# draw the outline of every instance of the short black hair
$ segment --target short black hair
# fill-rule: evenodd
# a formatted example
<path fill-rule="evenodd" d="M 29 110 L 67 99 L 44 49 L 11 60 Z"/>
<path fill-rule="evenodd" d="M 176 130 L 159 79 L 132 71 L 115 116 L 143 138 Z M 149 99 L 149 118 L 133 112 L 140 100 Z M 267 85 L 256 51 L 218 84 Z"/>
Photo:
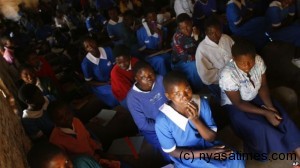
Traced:
<path fill-rule="evenodd" d="M 256 53 L 256 51 L 254 45 L 250 42 L 249 41 L 242 38 L 237 38 L 239 39 L 236 39 L 234 44 L 233 45 L 231 49 L 232 55 L 233 57 L 237 57 L 242 55 L 249 54 L 254 57 L 255 57 Z"/>
<path fill-rule="evenodd" d="M 58 114 L 57 111 L 68 105 L 63 101 L 56 100 L 56 101 L 51 102 L 48 107 L 47 110 L 47 112 L 51 121 L 52 121 L 54 124 L 57 119 L 58 119 L 57 114 Z"/>
<path fill-rule="evenodd" d="M 182 83 L 188 83 L 186 76 L 181 72 L 177 71 L 172 71 L 168 73 L 164 76 L 163 80 L 163 84 L 166 92 L 168 93 L 168 92 L 170 88 L 171 87 L 177 84 Z"/>
<path fill-rule="evenodd" d="M 113 52 L 113 56 L 116 58 L 121 56 L 130 57 L 130 49 L 124 45 L 118 45 L 114 47 Z"/>
<path fill-rule="evenodd" d="M 27 70 L 27 69 L 33 72 L 34 72 L 34 68 L 30 65 L 26 64 L 24 64 L 20 66 L 19 70 L 20 74 L 21 74 L 23 70 Z"/>
<path fill-rule="evenodd" d="M 220 22 L 216 16 L 211 16 L 207 18 L 206 17 L 204 24 L 205 31 L 207 31 L 208 28 L 214 26 L 220 28 L 222 31 L 222 26 Z"/>
<path fill-rule="evenodd" d="M 89 36 L 85 36 L 82 41 L 82 44 L 87 41 L 93 41 L 97 43 L 97 40 L 94 38 Z"/>
<path fill-rule="evenodd" d="M 34 98 L 33 94 L 34 96 L 35 94 L 40 92 L 41 93 L 40 89 L 36 86 L 32 84 L 25 84 L 23 85 L 22 85 L 18 92 L 18 96 L 21 101 L 27 104 L 28 102 L 32 103 Z"/>
<path fill-rule="evenodd" d="M 134 76 L 138 75 L 137 74 L 141 69 L 148 68 L 152 69 L 154 71 L 151 65 L 144 61 L 138 61 L 133 67 Z"/>
<path fill-rule="evenodd" d="M 123 13 L 123 17 L 130 17 L 135 18 L 136 17 L 136 13 L 132 10 L 127 10 Z"/>
<path fill-rule="evenodd" d="M 46 167 L 49 162 L 56 156 L 60 154 L 64 154 L 65 155 L 64 151 L 57 146 L 48 142 L 43 142 L 35 145 L 31 148 L 27 155 L 27 160 L 30 167 L 31 168 L 39 168 Z"/>
<path fill-rule="evenodd" d="M 192 21 L 191 17 L 186 13 L 182 13 L 178 15 L 176 19 L 176 23 L 179 24 L 185 21 Z"/>
<path fill-rule="evenodd" d="M 150 6 L 151 7 L 147 7 L 144 12 L 145 17 L 146 16 L 150 13 L 157 13 L 156 9 L 155 8 Z"/>

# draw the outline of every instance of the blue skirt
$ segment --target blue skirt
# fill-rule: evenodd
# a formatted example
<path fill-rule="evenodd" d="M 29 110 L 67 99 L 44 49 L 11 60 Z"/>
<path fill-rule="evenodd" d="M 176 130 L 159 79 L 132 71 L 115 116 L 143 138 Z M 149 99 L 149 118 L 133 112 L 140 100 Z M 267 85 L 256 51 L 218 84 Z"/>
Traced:
<path fill-rule="evenodd" d="M 279 105 L 276 101 L 272 100 L 274 107 L 278 110 L 281 115 L 283 119 L 279 126 L 275 127 L 268 122 L 266 118 L 260 115 L 251 113 L 244 112 L 240 110 L 234 105 L 225 105 L 224 107 L 228 113 L 230 118 L 232 127 L 235 132 L 243 141 L 247 152 L 260 153 L 264 153 L 268 154 L 272 152 L 279 152 L 286 153 L 294 151 L 296 148 L 300 147 L 300 131 L 294 123 L 289 117 L 285 110 Z M 250 102 L 255 105 L 260 107 L 264 104 L 258 95 L 257 97 Z"/>
<path fill-rule="evenodd" d="M 106 85 L 102 86 L 92 87 L 92 90 L 93 92 L 99 99 L 110 107 L 112 107 L 112 108 L 120 104 L 119 103 L 118 101 L 114 96 L 112 92 L 111 85 Z"/>

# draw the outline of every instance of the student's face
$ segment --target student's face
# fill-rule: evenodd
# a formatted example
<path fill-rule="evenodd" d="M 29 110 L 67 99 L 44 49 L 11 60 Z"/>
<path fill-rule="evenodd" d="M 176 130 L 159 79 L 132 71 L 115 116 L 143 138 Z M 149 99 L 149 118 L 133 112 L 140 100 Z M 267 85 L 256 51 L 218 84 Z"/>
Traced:
<path fill-rule="evenodd" d="M 157 20 L 157 16 L 156 13 L 152 12 L 150 13 L 148 13 L 146 17 L 146 21 L 149 23 L 158 21 Z"/>
<path fill-rule="evenodd" d="M 46 166 L 46 168 L 73 168 L 73 165 L 71 161 L 66 155 L 62 154 L 57 154 L 59 155 L 54 156 L 48 163 Z"/>
<path fill-rule="evenodd" d="M 146 67 L 141 69 L 137 72 L 137 73 L 135 77 L 135 79 L 139 88 L 144 91 L 151 91 L 153 85 L 155 81 L 155 77 L 156 77 L 154 72 L 152 68 L 148 67 Z"/>
<path fill-rule="evenodd" d="M 183 107 L 187 106 L 187 103 L 191 101 L 192 97 L 192 90 L 190 86 L 187 82 L 179 82 L 181 83 L 174 84 L 168 88 L 166 90 L 166 97 L 170 100 L 171 100 L 174 105 Z"/>
<path fill-rule="evenodd" d="M 192 32 L 192 22 L 190 21 L 184 21 L 180 23 L 179 22 L 179 26 L 178 24 L 180 32 L 184 34 L 186 36 L 191 36 Z"/>
<path fill-rule="evenodd" d="M 220 39 L 222 35 L 222 31 L 221 31 L 220 27 L 216 26 L 211 26 L 207 28 L 206 33 L 206 34 L 209 39 L 217 44 L 218 44 Z"/>
<path fill-rule="evenodd" d="M 242 70 L 243 72 L 248 73 L 249 73 L 252 68 L 255 64 L 255 57 L 250 54 L 244 54 L 246 55 L 236 56 L 238 57 L 233 57 L 234 60 L 238 68 Z"/>
<path fill-rule="evenodd" d="M 113 20 L 117 20 L 118 18 L 118 12 L 115 10 L 109 10 L 108 12 L 109 18 Z"/>
<path fill-rule="evenodd" d="M 91 53 L 92 55 L 96 57 L 100 57 L 100 51 L 98 50 L 97 43 L 93 40 L 85 40 L 83 44 L 86 51 L 87 52 Z"/>
<path fill-rule="evenodd" d="M 65 105 L 65 106 L 62 107 L 56 111 L 55 122 L 56 126 L 60 127 L 64 127 L 64 128 L 72 126 L 73 119 L 73 115 L 72 112 L 69 107 Z"/>
<path fill-rule="evenodd" d="M 116 62 L 117 66 L 119 66 L 121 69 L 126 70 L 129 68 L 130 64 L 130 57 L 122 56 L 120 56 L 116 58 Z"/>
<path fill-rule="evenodd" d="M 28 69 L 24 69 L 23 71 L 22 69 L 21 76 L 20 74 L 22 80 L 27 84 L 27 83 L 30 84 L 36 84 L 37 79 L 36 76 L 32 70 Z"/>

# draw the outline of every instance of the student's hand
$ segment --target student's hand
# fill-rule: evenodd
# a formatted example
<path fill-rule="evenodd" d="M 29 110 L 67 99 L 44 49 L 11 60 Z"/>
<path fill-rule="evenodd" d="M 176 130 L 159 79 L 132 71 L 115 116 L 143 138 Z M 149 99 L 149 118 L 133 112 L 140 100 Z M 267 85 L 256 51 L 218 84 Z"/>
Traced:
<path fill-rule="evenodd" d="M 198 107 L 196 103 L 192 101 L 191 102 L 187 102 L 186 111 L 189 117 L 188 118 L 189 120 L 193 120 L 198 119 L 199 115 L 198 114 Z"/>
<path fill-rule="evenodd" d="M 214 157 L 215 159 L 224 160 L 228 158 L 233 152 L 231 149 L 225 147 L 225 145 L 221 146 L 216 146 L 211 148 L 206 151 L 206 153 L 210 156 L 220 156 L 218 157 Z"/>
<path fill-rule="evenodd" d="M 265 115 L 266 118 L 272 125 L 276 127 L 281 123 L 282 119 L 282 118 L 278 113 L 268 110 L 266 110 Z"/>

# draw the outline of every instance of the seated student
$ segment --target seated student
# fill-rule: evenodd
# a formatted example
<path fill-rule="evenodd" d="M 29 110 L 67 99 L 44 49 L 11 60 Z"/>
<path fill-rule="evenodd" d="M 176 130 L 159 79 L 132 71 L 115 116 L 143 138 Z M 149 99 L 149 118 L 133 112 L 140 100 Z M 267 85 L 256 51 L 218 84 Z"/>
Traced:
<path fill-rule="evenodd" d="M 20 68 L 20 77 L 26 85 L 27 84 L 32 84 L 36 86 L 40 89 L 44 96 L 45 96 L 51 101 L 53 101 L 60 98 L 59 91 L 56 85 L 54 84 L 50 78 L 44 77 L 37 77 L 32 67 L 30 66 L 26 66 L 26 65 Z"/>
<path fill-rule="evenodd" d="M 119 101 L 121 105 L 127 109 L 126 97 L 129 90 L 130 90 L 134 83 L 134 79 L 133 68 L 138 61 L 139 60 L 135 58 L 130 56 L 130 52 L 128 48 L 123 45 L 119 45 L 121 46 L 116 46 L 113 51 L 113 54 L 115 58 L 116 64 L 113 68 L 111 72 L 111 83 L 112 91 L 117 100 Z"/>
<path fill-rule="evenodd" d="M 55 84 L 59 85 L 58 79 L 56 77 L 54 71 L 51 66 L 46 59 L 42 56 L 38 56 L 35 50 L 30 50 L 28 54 L 25 59 L 27 64 L 31 65 L 35 71 L 36 76 L 41 77 L 47 77 L 51 79 Z"/>
<path fill-rule="evenodd" d="M 266 16 L 268 21 L 269 31 L 270 38 L 277 41 L 281 41 L 285 42 L 290 43 L 297 46 L 298 47 L 300 47 L 300 24 L 298 23 L 293 23 L 296 11 L 295 8 L 295 2 L 291 0 L 277 0 L 270 3 L 268 10 L 267 8 Z"/>
<path fill-rule="evenodd" d="M 170 66 L 170 57 L 169 53 L 157 54 L 156 56 L 155 53 L 159 51 L 163 48 L 163 44 L 166 36 L 167 36 L 167 32 L 166 28 L 162 27 L 161 25 L 157 24 L 157 16 L 153 8 L 149 7 L 149 9 L 145 12 L 146 14 L 146 18 L 142 20 L 142 25 L 136 32 L 137 36 L 140 54 L 145 61 L 147 62 L 154 68 L 155 72 L 161 75 L 165 75 L 168 71 Z M 153 55 L 155 56 L 149 57 L 146 56 Z"/>
<path fill-rule="evenodd" d="M 185 13 L 189 15 L 191 18 L 192 16 L 194 11 L 192 10 L 194 10 L 193 6 L 194 8 L 194 4 L 193 2 L 195 1 L 189 0 L 175 0 L 174 3 L 174 10 L 176 14 L 176 16 L 178 16 L 183 13 Z"/>
<path fill-rule="evenodd" d="M 32 84 L 25 84 L 19 89 L 18 94 L 19 99 L 27 105 L 27 109 L 23 110 L 22 118 L 21 120 L 25 130 L 29 137 L 33 140 L 35 140 L 47 137 L 50 135 L 54 125 L 53 124 L 50 120 L 47 113 L 47 110 L 49 103 L 48 99 L 42 95 L 42 93 L 38 87 Z"/>
<path fill-rule="evenodd" d="M 183 167 L 187 168 L 192 167 L 209 167 L 218 168 L 223 167 L 242 168 L 246 166 L 243 160 L 238 160 L 228 159 L 233 153 L 233 151 L 224 146 L 219 144 L 215 141 L 217 128 L 213 119 L 211 111 L 207 100 L 198 96 L 193 94 L 192 90 L 184 75 L 175 71 L 165 75 L 163 82 L 165 89 L 165 94 L 169 101 L 159 108 L 161 112 L 157 115 L 155 126 L 155 130 L 163 151 L 169 154 L 172 161 L 174 161 L 175 167 Z M 218 158 L 214 157 L 209 161 L 203 155 L 222 156 Z M 185 159 L 180 158 L 182 153 L 185 154 Z"/>
<path fill-rule="evenodd" d="M 202 25 L 205 19 L 206 18 L 217 12 L 217 7 L 216 0 L 197 0 L 194 5 L 193 20 L 195 25 L 200 26 L 204 26 Z"/>
<path fill-rule="evenodd" d="M 198 91 L 203 87 L 203 83 L 198 74 L 196 66 L 195 57 L 197 46 L 198 44 L 195 39 L 196 35 L 197 34 L 193 34 L 192 21 L 190 17 L 187 14 L 183 13 L 176 18 L 178 27 L 176 32 L 173 37 L 172 46 L 173 51 L 172 56 L 172 65 L 173 70 L 181 71 L 181 72 L 185 74 L 194 91 Z M 198 33 L 197 36 L 199 35 Z"/>
<path fill-rule="evenodd" d="M 261 154 L 268 154 L 274 152 L 279 152 L 288 153 L 294 151 L 300 160 L 300 131 L 290 118 L 284 109 L 275 101 L 271 99 L 266 79 L 266 67 L 261 57 L 257 55 L 254 47 L 248 42 L 244 40 L 238 40 L 232 47 L 232 52 L 233 60 L 228 63 L 221 72 L 219 83 L 222 91 L 221 96 L 221 104 L 228 113 L 232 127 L 236 134 L 243 140 L 246 151 Z M 268 158 L 259 158 L 263 160 Z"/>
<path fill-rule="evenodd" d="M 27 155 L 27 160 L 30 167 L 31 168 L 57 168 L 55 167 L 62 168 L 102 168 L 94 159 L 88 156 L 83 155 L 76 157 L 71 157 L 67 155 L 64 151 L 57 146 L 50 143 L 41 143 L 33 146 L 30 150 Z"/>
<path fill-rule="evenodd" d="M 108 10 L 109 20 L 107 26 L 107 32 L 114 45 L 126 44 L 125 39 L 126 41 L 126 33 L 124 29 L 125 29 L 123 21 L 123 17 L 119 16 L 118 9 L 115 7 L 113 7 Z"/>
<path fill-rule="evenodd" d="M 102 153 L 102 148 L 101 144 L 92 139 L 88 131 L 80 120 L 74 117 L 70 109 L 65 103 L 56 101 L 49 108 L 50 117 L 53 121 L 55 125 L 50 137 L 49 141 L 63 149 L 65 152 L 71 156 L 76 156 L 84 154 L 92 157 L 105 167 L 110 166 L 113 168 L 120 168 L 120 162 L 111 160 L 103 159 L 101 155 Z"/>
<path fill-rule="evenodd" d="M 156 135 L 154 126 L 155 124 L 156 116 L 158 115 L 160 106 L 167 101 L 166 97 L 164 96 L 163 79 L 162 75 L 155 75 L 153 68 L 149 64 L 142 62 L 138 62 L 134 68 L 134 77 L 136 82 L 133 86 L 129 92 L 127 96 L 127 102 L 128 108 L 139 130 L 146 140 L 149 143 L 155 148 L 161 152 L 164 156 L 165 160 L 169 160 L 168 156 L 161 151 L 161 147 L 159 143 Z"/>
<path fill-rule="evenodd" d="M 106 48 L 98 47 L 96 41 L 91 38 L 87 38 L 83 41 L 83 45 L 87 53 L 86 57 L 83 60 L 81 64 L 82 69 L 84 76 L 85 79 L 90 86 L 93 92 L 98 98 L 109 106 L 114 107 L 118 105 L 118 102 L 113 95 L 110 83 L 110 74 L 113 67 L 113 65 L 115 61 L 113 57 L 111 49 L 107 47 Z"/>
<path fill-rule="evenodd" d="M 240 36 L 249 40 L 254 44 L 255 44 L 256 48 L 261 49 L 267 42 L 267 38 L 265 34 L 266 30 L 266 22 L 264 17 L 253 17 L 253 13 L 251 11 L 246 5 L 245 1 L 243 0 L 231 0 L 227 2 L 226 14 L 227 18 L 229 27 L 233 34 L 233 35 Z"/>
<path fill-rule="evenodd" d="M 206 34 L 205 38 L 199 45 L 196 52 L 196 65 L 198 73 L 204 84 L 208 85 L 210 91 L 217 100 L 220 100 L 220 89 L 218 84 L 219 76 L 221 70 L 227 63 L 232 57 L 231 54 L 231 47 L 234 42 L 228 35 L 222 34 L 222 30 L 220 22 L 218 21 L 216 17 L 208 17 L 205 23 L 205 34 Z"/>

